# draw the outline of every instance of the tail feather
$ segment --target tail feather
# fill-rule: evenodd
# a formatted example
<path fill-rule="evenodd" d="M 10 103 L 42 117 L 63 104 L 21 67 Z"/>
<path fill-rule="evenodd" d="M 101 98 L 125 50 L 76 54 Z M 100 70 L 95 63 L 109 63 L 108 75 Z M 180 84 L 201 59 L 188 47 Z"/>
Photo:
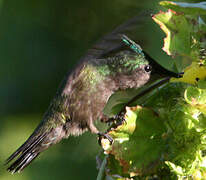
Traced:
<path fill-rule="evenodd" d="M 18 172 L 20 172 L 32 162 L 32 160 L 33 160 L 40 154 L 38 153 L 34 154 L 30 154 L 30 155 L 27 159 L 25 163 L 20 166 L 15 170 Z"/>
<path fill-rule="evenodd" d="M 22 151 L 23 150 L 24 150 L 28 147 L 29 147 L 31 143 L 33 143 L 37 140 L 38 136 L 35 136 L 38 134 L 38 130 L 36 129 L 26 141 L 26 142 L 23 143 L 11 156 L 8 156 L 10 157 L 6 160 L 5 165 L 7 164 L 20 154 Z"/>
<path fill-rule="evenodd" d="M 7 159 L 5 164 L 7 164 L 13 160 L 15 158 L 17 158 L 17 160 L 10 165 L 7 169 L 10 172 L 14 173 L 16 172 L 20 172 L 27 166 L 38 156 L 40 152 L 48 148 L 48 146 L 43 148 L 42 145 L 42 141 L 45 141 L 46 138 L 49 133 L 50 132 L 46 132 L 42 134 L 38 135 L 38 133 L 36 132 L 34 132 L 23 145 L 19 148 Z"/>
<path fill-rule="evenodd" d="M 8 171 L 13 173 L 20 172 L 32 162 L 32 160 L 33 160 L 40 154 L 38 153 L 30 153 L 28 154 L 24 155 L 26 156 L 22 156 L 18 159 L 7 169 Z"/>

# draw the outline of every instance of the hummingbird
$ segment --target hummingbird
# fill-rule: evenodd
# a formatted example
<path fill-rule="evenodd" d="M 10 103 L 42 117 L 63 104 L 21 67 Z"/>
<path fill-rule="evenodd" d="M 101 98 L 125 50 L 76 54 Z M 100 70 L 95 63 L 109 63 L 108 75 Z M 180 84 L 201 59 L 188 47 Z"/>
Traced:
<path fill-rule="evenodd" d="M 71 135 L 78 136 L 88 130 L 93 133 L 102 136 L 106 135 L 100 132 L 94 124 L 95 120 L 100 120 L 103 122 L 107 122 L 111 119 L 102 112 L 110 96 L 118 90 L 124 90 L 132 88 L 140 88 L 150 82 L 164 77 L 166 81 L 171 77 L 178 77 L 178 74 L 170 71 L 161 66 L 155 61 L 145 52 L 141 48 L 141 47 L 125 35 L 122 35 L 122 32 L 126 32 L 132 26 L 137 23 L 137 16 L 117 28 L 109 34 L 105 36 L 90 49 L 88 51 L 85 56 L 81 58 L 79 62 L 71 72 L 67 73 L 43 117 L 43 119 L 31 135 L 6 161 L 6 165 L 15 159 L 17 159 L 8 167 L 8 171 L 13 173 L 20 172 L 26 167 L 42 152 L 51 146 L 59 142 L 64 138 L 67 138 Z"/>

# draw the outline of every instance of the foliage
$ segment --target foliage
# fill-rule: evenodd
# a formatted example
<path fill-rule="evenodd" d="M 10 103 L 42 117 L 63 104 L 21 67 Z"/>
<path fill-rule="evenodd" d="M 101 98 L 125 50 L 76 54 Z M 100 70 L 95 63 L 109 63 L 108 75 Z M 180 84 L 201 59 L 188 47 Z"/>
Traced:
<path fill-rule="evenodd" d="M 106 155 L 103 162 L 107 161 L 105 169 L 105 179 L 127 180 L 134 179 L 151 179 L 155 178 L 164 179 L 196 179 L 194 180 L 206 179 L 206 158 L 205 154 L 206 150 L 206 91 L 206 68 L 205 45 L 206 26 L 201 16 L 206 14 L 206 6 L 205 2 L 199 3 L 180 3 L 168 1 L 163 1 L 159 4 L 170 9 L 166 12 L 160 12 L 152 17 L 155 22 L 159 24 L 161 28 L 166 34 L 163 50 L 170 56 L 174 58 L 181 57 L 181 66 L 185 67 L 184 74 L 181 78 L 171 78 L 169 83 L 144 96 L 144 101 L 138 101 L 134 107 L 126 107 L 125 122 L 116 127 L 111 127 L 107 134 L 112 137 L 114 141 L 112 144 L 106 139 L 101 140 L 102 147 Z M 122 103 L 129 99 L 129 93 L 125 94 L 124 98 L 118 101 L 117 97 L 124 94 L 120 93 L 113 99 L 113 102 L 109 101 L 105 111 L 110 115 L 116 110 L 118 105 L 122 108 Z M 131 98 L 135 94 L 131 92 Z M 112 107 L 112 102 L 116 108 Z"/>

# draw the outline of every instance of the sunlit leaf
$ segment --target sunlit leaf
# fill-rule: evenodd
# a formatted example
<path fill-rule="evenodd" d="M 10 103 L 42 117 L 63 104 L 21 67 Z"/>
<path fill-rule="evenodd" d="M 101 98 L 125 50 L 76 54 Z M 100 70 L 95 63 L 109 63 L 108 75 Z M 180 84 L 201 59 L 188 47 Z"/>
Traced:
<path fill-rule="evenodd" d="M 206 89 L 201 89 L 191 86 L 192 87 L 188 87 L 185 92 L 185 100 L 190 104 L 201 111 L 202 113 L 206 114 Z"/>
<path fill-rule="evenodd" d="M 160 12 L 160 13 L 153 16 L 153 20 L 158 24 L 160 25 L 161 29 L 165 32 L 166 36 L 164 40 L 164 45 L 163 49 L 168 55 L 172 55 L 173 57 L 178 56 L 182 56 L 192 61 L 192 60 L 196 60 L 199 54 L 198 48 L 199 44 L 198 43 L 198 39 L 199 37 L 194 32 L 194 28 L 197 23 L 195 19 L 190 19 L 186 18 L 183 14 L 174 12 L 175 11 L 169 10 L 166 12 Z"/>
<path fill-rule="evenodd" d="M 121 125 L 108 133 L 113 139 L 114 143 L 110 146 L 109 142 L 102 141 L 102 145 L 106 153 L 112 154 L 119 163 L 123 169 L 123 173 L 128 174 L 132 176 L 139 174 L 141 175 L 147 173 L 152 172 L 159 165 L 162 153 L 164 149 L 163 145 L 166 143 L 162 139 L 162 134 L 164 133 L 165 129 L 164 125 L 161 121 L 157 114 L 156 114 L 151 110 L 147 108 L 143 108 L 139 106 L 131 108 L 128 107 L 125 117 L 126 122 Z"/>
<path fill-rule="evenodd" d="M 193 62 L 191 65 L 184 70 L 184 73 L 182 78 L 172 78 L 171 77 L 170 82 L 183 82 L 191 84 L 195 84 L 200 80 L 202 80 L 206 79 L 206 66 L 200 64 L 196 62 Z"/>

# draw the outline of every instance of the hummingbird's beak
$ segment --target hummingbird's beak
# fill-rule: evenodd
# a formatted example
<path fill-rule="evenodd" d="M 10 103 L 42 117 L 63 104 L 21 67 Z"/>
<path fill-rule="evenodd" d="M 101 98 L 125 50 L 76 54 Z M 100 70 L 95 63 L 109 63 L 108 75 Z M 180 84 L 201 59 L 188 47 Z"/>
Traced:
<path fill-rule="evenodd" d="M 183 73 L 184 72 L 178 73 L 176 73 L 168 70 L 159 64 L 150 56 L 144 51 L 143 52 L 144 54 L 146 59 L 150 62 L 149 63 L 152 67 L 152 75 L 151 75 L 152 77 L 155 73 L 155 75 L 159 75 L 161 77 L 171 77 L 169 78 L 173 77 L 177 78 L 182 77 Z"/>
<path fill-rule="evenodd" d="M 139 93 L 129 101 L 126 105 L 127 106 L 131 105 L 133 103 L 138 99 L 143 96 L 155 89 L 163 85 L 164 84 L 169 82 L 170 78 L 171 77 L 166 77 L 164 78 L 163 78 L 158 81 L 158 80 L 152 84 L 148 86 L 144 90 Z"/>

